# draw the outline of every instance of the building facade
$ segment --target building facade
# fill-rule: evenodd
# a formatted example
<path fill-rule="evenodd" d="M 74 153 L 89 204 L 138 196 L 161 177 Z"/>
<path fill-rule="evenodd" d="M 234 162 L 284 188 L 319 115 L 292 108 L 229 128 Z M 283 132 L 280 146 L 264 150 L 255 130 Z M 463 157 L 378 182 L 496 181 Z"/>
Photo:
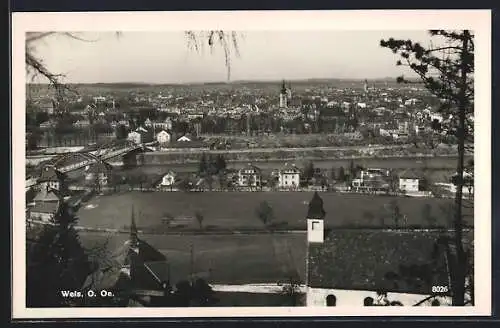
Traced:
<path fill-rule="evenodd" d="M 281 90 L 280 89 L 279 104 L 280 108 L 287 108 L 288 106 L 287 101 L 288 97 L 288 93 L 285 85 L 285 81 L 283 79 Z"/>
<path fill-rule="evenodd" d="M 175 184 L 176 176 L 175 172 L 171 171 L 163 175 L 162 179 L 160 183 L 160 187 L 170 187 L 174 185 Z"/>
<path fill-rule="evenodd" d="M 166 144 L 170 142 L 171 140 L 171 135 L 167 132 L 164 130 L 163 130 L 156 134 L 156 139 L 159 144 Z"/>
<path fill-rule="evenodd" d="M 133 131 L 128 134 L 127 140 L 131 141 L 137 144 L 141 144 L 142 138 L 142 137 L 141 133 L 134 131 Z"/>
<path fill-rule="evenodd" d="M 296 189 L 299 187 L 300 183 L 300 177 L 301 173 L 299 169 L 294 165 L 296 164 L 288 165 L 288 163 L 287 163 L 284 168 L 279 171 L 279 177 L 278 184 L 280 189 Z"/>
<path fill-rule="evenodd" d="M 241 187 L 260 187 L 262 182 L 262 180 L 261 169 L 253 165 L 249 164 L 248 165 L 248 166 L 243 168 L 238 171 L 238 185 Z"/>

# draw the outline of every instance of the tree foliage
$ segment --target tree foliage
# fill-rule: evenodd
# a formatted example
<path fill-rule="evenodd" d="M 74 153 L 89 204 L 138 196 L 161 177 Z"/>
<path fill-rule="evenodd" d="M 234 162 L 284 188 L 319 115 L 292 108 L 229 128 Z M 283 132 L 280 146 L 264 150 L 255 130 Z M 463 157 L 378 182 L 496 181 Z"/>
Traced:
<path fill-rule="evenodd" d="M 199 225 L 199 228 L 202 229 L 203 227 L 204 216 L 203 215 L 200 211 L 196 211 L 195 213 L 195 217 Z"/>
<path fill-rule="evenodd" d="M 64 74 L 51 71 L 45 64 L 43 58 L 36 55 L 36 48 L 40 41 L 45 40 L 50 37 L 62 37 L 84 42 L 97 42 L 97 39 L 92 40 L 84 37 L 81 34 L 73 32 L 65 32 L 50 31 L 46 32 L 30 32 L 26 33 L 26 42 L 25 46 L 26 54 L 25 60 L 27 76 L 33 80 L 38 76 L 44 77 L 55 90 L 56 94 L 57 103 L 62 104 L 64 97 L 66 91 L 76 92 L 63 82 Z M 233 57 L 240 57 L 239 44 L 244 35 L 235 31 L 211 30 L 213 31 L 183 31 L 188 47 L 198 52 L 203 50 L 207 45 L 211 52 L 215 49 L 220 48 L 223 50 L 226 69 L 227 71 L 227 79 L 230 80 L 231 74 L 231 65 Z M 123 32 L 114 32 L 117 38 L 123 35 Z"/>
<path fill-rule="evenodd" d="M 304 178 L 308 181 L 313 178 L 314 174 L 314 164 L 312 161 L 308 161 L 304 168 L 303 174 Z"/>
<path fill-rule="evenodd" d="M 60 291 L 71 291 L 80 290 L 87 276 L 91 271 L 91 264 L 85 251 L 80 242 L 74 226 L 77 220 L 67 205 L 63 203 L 60 207 L 50 224 L 45 225 L 40 233 L 34 240 L 28 241 L 27 248 L 27 289 L 27 306 L 32 307 L 52 307 L 71 306 L 77 304 L 78 300 L 63 297 Z"/>
<path fill-rule="evenodd" d="M 453 244 L 456 250 L 456 262 L 448 269 L 453 271 L 452 276 L 453 305 L 464 305 L 467 266 L 468 260 L 463 244 L 463 217 L 462 213 L 464 177 L 464 156 L 466 150 L 472 150 L 473 134 L 474 88 L 474 34 L 468 30 L 453 31 L 437 30 L 429 30 L 431 40 L 435 40 L 440 44 L 436 46 L 424 47 L 420 43 L 409 40 L 397 40 L 393 38 L 386 40 L 381 40 L 380 45 L 399 55 L 401 59 L 395 63 L 399 66 L 405 66 L 418 75 L 425 88 L 441 101 L 440 111 L 443 115 L 444 119 L 439 128 L 456 137 L 458 152 L 455 202 L 454 211 L 454 233 Z M 398 82 L 409 83 L 405 78 L 399 77 Z"/>
<path fill-rule="evenodd" d="M 262 201 L 256 209 L 256 215 L 259 220 L 266 226 L 268 226 L 274 218 L 274 213 L 273 209 L 270 204 L 266 201 Z"/>

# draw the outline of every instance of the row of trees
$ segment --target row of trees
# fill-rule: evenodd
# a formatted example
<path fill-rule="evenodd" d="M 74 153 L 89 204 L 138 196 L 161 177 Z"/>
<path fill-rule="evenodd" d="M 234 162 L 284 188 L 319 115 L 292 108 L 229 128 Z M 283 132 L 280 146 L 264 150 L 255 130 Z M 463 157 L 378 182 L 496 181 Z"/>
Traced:
<path fill-rule="evenodd" d="M 198 174 L 201 176 L 206 176 L 222 174 L 225 172 L 227 166 L 225 158 L 222 154 L 218 154 L 214 156 L 213 154 L 206 155 L 206 153 L 203 153 L 200 159 L 198 170 Z"/>

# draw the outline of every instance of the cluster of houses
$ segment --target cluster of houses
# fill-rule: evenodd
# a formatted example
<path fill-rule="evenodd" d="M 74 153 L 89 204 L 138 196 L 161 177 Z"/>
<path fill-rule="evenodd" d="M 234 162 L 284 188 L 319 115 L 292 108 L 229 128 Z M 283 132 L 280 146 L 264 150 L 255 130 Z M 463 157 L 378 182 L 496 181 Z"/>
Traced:
<path fill-rule="evenodd" d="M 36 192 L 30 204 L 27 204 L 26 211 L 27 218 L 31 220 L 45 222 L 50 222 L 56 214 L 62 203 L 69 200 L 68 191 L 67 186 L 62 182 L 66 179 L 65 174 L 59 172 L 52 166 L 45 166 L 43 169 L 33 188 Z"/>
<path fill-rule="evenodd" d="M 67 174 L 59 172 L 54 165 L 46 165 L 42 170 L 40 176 L 36 178 L 33 184 L 27 191 L 31 193 L 33 197 L 29 197 L 26 209 L 27 218 L 32 221 L 49 222 L 53 219 L 61 205 L 65 203 L 70 210 L 76 211 L 82 197 L 71 197 L 71 189 Z M 97 189 L 105 188 L 111 184 L 111 176 L 112 166 L 104 162 L 97 162 L 86 167 L 82 178 L 81 185 L 86 193 L 93 192 Z"/>
<path fill-rule="evenodd" d="M 264 174 L 262 169 L 250 163 L 246 166 L 234 171 L 228 170 L 225 174 L 226 181 L 232 181 L 232 186 L 242 190 L 279 190 L 286 191 L 303 190 L 304 184 L 304 172 L 294 164 L 286 164 L 279 169 L 272 170 L 270 174 Z M 354 192 L 370 192 L 396 190 L 408 194 L 417 194 L 426 192 L 427 186 L 425 179 L 413 170 L 406 170 L 400 173 L 395 180 L 390 174 L 389 170 L 374 168 L 369 168 L 359 172 L 358 176 L 350 181 L 342 190 Z M 169 171 L 160 178 L 157 187 L 161 189 L 177 189 L 177 187 L 182 180 L 175 172 Z M 325 183 L 326 179 L 316 179 L 314 178 L 324 176 L 320 169 L 316 169 L 312 180 L 317 182 L 316 185 L 322 185 L 323 189 L 327 188 L 328 182 Z M 199 179 L 192 184 L 194 188 L 199 187 L 203 189 L 202 185 L 204 178 L 197 177 Z"/>
<path fill-rule="evenodd" d="M 144 125 L 139 127 L 134 130 L 130 131 L 127 136 L 128 140 L 138 144 L 157 142 L 160 148 L 165 147 L 170 144 L 173 140 L 172 127 L 172 121 L 169 117 L 163 122 L 153 122 L 148 118 L 144 123 Z M 191 142 L 194 138 L 188 135 L 183 135 L 175 139 L 178 142 Z M 123 125 L 126 127 L 129 125 Z"/>
<path fill-rule="evenodd" d="M 261 168 L 249 163 L 248 165 L 236 171 L 229 170 L 225 173 L 227 182 L 228 180 L 233 187 L 243 190 L 262 190 L 265 186 L 273 188 L 271 189 L 288 190 L 297 190 L 300 185 L 302 173 L 300 169 L 296 165 L 287 163 L 280 169 L 273 170 L 270 175 L 270 179 L 267 179 L 264 175 Z M 157 187 L 162 189 L 165 188 L 176 188 L 181 181 L 178 175 L 174 171 L 169 171 L 161 177 L 157 186 Z M 193 188 L 200 187 L 206 179 L 204 178 L 200 178 L 195 182 L 193 184 Z"/>

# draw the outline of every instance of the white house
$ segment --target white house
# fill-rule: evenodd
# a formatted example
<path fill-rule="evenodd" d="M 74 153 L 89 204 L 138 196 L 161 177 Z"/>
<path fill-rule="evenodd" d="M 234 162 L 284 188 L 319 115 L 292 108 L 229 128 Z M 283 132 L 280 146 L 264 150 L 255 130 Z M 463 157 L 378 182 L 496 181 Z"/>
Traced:
<path fill-rule="evenodd" d="M 29 214 L 29 219 L 33 220 L 45 222 L 50 222 L 54 217 L 59 207 L 59 201 L 53 202 L 38 202 L 32 207 L 28 208 Z"/>
<path fill-rule="evenodd" d="M 299 169 L 294 165 L 296 164 L 289 165 L 286 163 L 284 168 L 279 171 L 279 177 L 278 184 L 279 188 L 286 189 L 295 189 L 299 187 L 300 181 L 300 169 Z"/>
<path fill-rule="evenodd" d="M 138 131 L 133 131 L 129 133 L 128 134 L 127 140 L 131 141 L 137 144 L 141 144 L 142 137 L 141 133 L 137 132 Z"/>
<path fill-rule="evenodd" d="M 419 190 L 419 185 L 420 177 L 415 173 L 411 171 L 407 171 L 400 175 L 399 180 L 399 188 L 401 191 L 410 192 L 418 192 Z"/>
<path fill-rule="evenodd" d="M 170 171 L 164 175 L 163 176 L 160 183 L 159 187 L 172 187 L 175 183 L 176 177 L 176 173 L 172 171 Z"/>
<path fill-rule="evenodd" d="M 377 177 L 381 177 L 385 176 L 385 177 L 389 176 L 389 171 L 385 169 L 373 168 L 367 168 L 366 170 L 362 170 L 360 175 L 361 177 L 361 179 L 371 179 Z"/>
<path fill-rule="evenodd" d="M 128 120 L 120 120 L 116 123 L 119 125 L 122 125 L 128 128 L 129 126 L 130 128 L 130 124 Z"/>
<path fill-rule="evenodd" d="M 181 137 L 176 140 L 179 142 L 190 142 L 191 140 L 191 139 L 184 135 L 184 136 Z"/>
<path fill-rule="evenodd" d="M 170 142 L 171 140 L 171 135 L 167 132 L 164 130 L 163 130 L 156 134 L 156 140 L 161 144 L 166 144 Z"/>
<path fill-rule="evenodd" d="M 261 186 L 261 169 L 253 165 L 249 164 L 247 166 L 243 168 L 238 171 L 238 185 L 242 187 L 246 187 L 250 186 L 253 187 L 257 187 Z"/>
<path fill-rule="evenodd" d="M 60 190 L 64 189 L 62 183 L 66 177 L 66 175 L 57 171 L 53 165 L 46 165 L 43 169 L 37 181 L 40 186 L 40 189 L 47 190 L 51 189 Z"/>
<path fill-rule="evenodd" d="M 61 203 L 64 199 L 63 194 L 57 190 L 49 187 L 47 189 L 41 188 L 33 200 L 35 205 L 29 207 L 29 219 L 45 222 L 50 222 L 55 215 Z"/>
<path fill-rule="evenodd" d="M 134 131 L 141 133 L 147 133 L 148 131 L 148 130 L 141 126 L 140 126 Z"/>
<path fill-rule="evenodd" d="M 155 127 L 156 128 L 168 130 L 172 130 L 172 121 L 170 117 L 167 117 L 164 122 L 154 122 L 153 124 Z"/>

